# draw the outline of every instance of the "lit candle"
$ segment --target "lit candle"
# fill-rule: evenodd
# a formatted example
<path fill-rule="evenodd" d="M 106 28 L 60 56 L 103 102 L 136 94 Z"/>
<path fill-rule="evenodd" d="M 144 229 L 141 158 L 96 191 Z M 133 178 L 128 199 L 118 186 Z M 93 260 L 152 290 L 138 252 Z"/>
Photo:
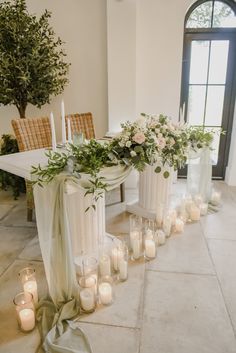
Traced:
<path fill-rule="evenodd" d="M 118 271 L 118 265 L 119 261 L 124 255 L 122 249 L 120 249 L 116 247 L 112 249 L 112 261 L 113 267 L 115 271 Z"/>
<path fill-rule="evenodd" d="M 26 282 L 23 285 L 24 292 L 28 292 L 32 294 L 34 302 L 36 305 L 38 302 L 38 297 L 37 284 L 36 280 L 30 280 Z"/>
<path fill-rule="evenodd" d="M 68 129 L 68 142 L 71 143 L 72 143 L 72 139 L 71 124 L 70 119 L 67 120 L 68 126 L 67 125 Z"/>
<path fill-rule="evenodd" d="M 171 235 L 172 221 L 171 217 L 167 215 L 164 219 L 163 222 L 163 230 L 167 238 L 168 237 Z"/>
<path fill-rule="evenodd" d="M 207 215 L 208 211 L 208 203 L 202 203 L 200 206 L 200 214 L 203 216 Z"/>
<path fill-rule="evenodd" d="M 199 221 L 200 219 L 200 208 L 195 205 L 192 205 L 190 211 L 190 217 L 192 221 Z"/>
<path fill-rule="evenodd" d="M 102 255 L 100 259 L 99 264 L 100 275 L 103 276 L 110 276 L 111 274 L 111 267 L 110 256 L 109 256 L 105 254 L 103 255 Z"/>
<path fill-rule="evenodd" d="M 139 258 L 141 255 L 141 243 L 140 238 L 134 238 L 133 241 L 133 258 L 135 259 L 139 259 Z"/>
<path fill-rule="evenodd" d="M 221 193 L 218 191 L 213 191 L 211 197 L 211 202 L 214 206 L 218 206 L 221 200 Z"/>
<path fill-rule="evenodd" d="M 152 239 L 145 239 L 145 256 L 148 258 L 155 258 L 156 254 L 156 250 L 155 241 Z"/>
<path fill-rule="evenodd" d="M 201 195 L 199 194 L 198 194 L 194 196 L 194 200 L 197 206 L 201 206 L 199 205 L 203 203 L 203 199 Z"/>
<path fill-rule="evenodd" d="M 26 308 L 19 311 L 19 313 L 20 325 L 23 331 L 30 331 L 34 329 L 35 325 L 35 314 L 33 310 L 33 309 Z"/>
<path fill-rule="evenodd" d="M 164 209 L 163 204 L 158 204 L 157 207 L 156 216 L 157 226 L 160 228 L 162 225 L 163 219 L 163 215 Z"/>
<path fill-rule="evenodd" d="M 125 281 L 127 279 L 128 275 L 128 261 L 127 261 L 123 258 L 122 257 L 119 261 L 119 278 L 121 281 Z"/>
<path fill-rule="evenodd" d="M 62 122 L 61 120 L 62 126 L 62 143 L 65 144 L 66 142 L 66 131 L 65 116 L 65 111 L 64 102 L 62 99 L 61 104 L 61 116 Z"/>
<path fill-rule="evenodd" d="M 90 311 L 94 310 L 95 306 L 95 297 L 94 292 L 92 288 L 85 288 L 80 291 L 80 296 L 81 306 L 84 311 Z"/>
<path fill-rule="evenodd" d="M 178 218 L 176 219 L 175 228 L 175 232 L 180 233 L 182 233 L 184 229 L 184 221 L 182 219 Z"/>
<path fill-rule="evenodd" d="M 108 305 L 112 303 L 112 286 L 108 283 L 104 283 L 106 282 L 99 284 L 99 296 L 100 300 L 103 305 Z"/>
<path fill-rule="evenodd" d="M 55 126 L 53 114 L 51 111 L 50 116 L 50 123 L 51 129 L 52 143 L 52 147 L 53 151 L 56 151 L 56 141 Z"/>
<path fill-rule="evenodd" d="M 132 230 L 134 231 L 130 231 L 130 245 L 133 250 L 133 239 L 139 238 L 140 234 L 138 230 Z"/>
<path fill-rule="evenodd" d="M 157 234 L 158 244 L 161 245 L 165 244 L 166 238 L 165 233 L 161 230 L 159 230 Z"/>

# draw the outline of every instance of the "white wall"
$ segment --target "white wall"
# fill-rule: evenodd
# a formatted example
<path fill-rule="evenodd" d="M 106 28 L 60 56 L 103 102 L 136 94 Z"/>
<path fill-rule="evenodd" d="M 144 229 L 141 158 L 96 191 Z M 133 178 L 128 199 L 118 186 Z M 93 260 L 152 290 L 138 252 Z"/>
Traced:
<path fill-rule="evenodd" d="M 60 103 L 62 96 L 64 97 L 66 113 L 84 112 L 91 111 L 94 117 L 97 136 L 102 136 L 107 130 L 108 111 L 107 106 L 107 67 L 106 0 L 60 0 L 52 1 L 48 0 L 32 1 L 27 1 L 30 14 L 31 13 L 41 14 L 45 8 L 52 12 L 51 23 L 56 33 L 62 40 L 66 42 L 65 48 L 67 55 L 67 59 L 71 64 L 69 78 L 70 82 L 62 95 L 52 99 L 50 106 L 46 105 L 42 107 L 41 111 L 33 106 L 29 106 L 26 113 L 28 117 L 41 116 L 49 115 L 51 109 L 55 114 L 58 136 L 59 139 L 61 130 L 60 121 Z M 12 131 L 10 122 L 12 118 L 18 118 L 18 112 L 13 106 L 9 107 L 4 107 L 0 106 L 0 134 L 7 133 Z"/>
<path fill-rule="evenodd" d="M 234 120 L 231 138 L 230 152 L 229 155 L 228 168 L 227 166 L 225 180 L 227 184 L 234 186 L 236 186 L 236 103 L 235 105 Z"/>
<path fill-rule="evenodd" d="M 107 0 L 107 21 L 108 43 L 108 84 L 109 116 L 109 131 L 115 132 L 120 130 L 120 123 L 129 120 L 134 120 L 136 115 L 136 0 Z"/>

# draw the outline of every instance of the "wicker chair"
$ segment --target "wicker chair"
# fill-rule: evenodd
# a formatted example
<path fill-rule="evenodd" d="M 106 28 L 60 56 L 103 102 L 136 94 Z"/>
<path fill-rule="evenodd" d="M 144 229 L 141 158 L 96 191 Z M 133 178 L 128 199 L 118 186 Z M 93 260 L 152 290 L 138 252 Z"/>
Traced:
<path fill-rule="evenodd" d="M 51 146 L 51 132 L 50 121 L 48 117 L 40 117 L 42 118 L 26 119 L 20 119 L 12 120 L 12 125 L 16 138 L 20 152 L 36 149 L 45 148 Z M 34 206 L 32 183 L 26 179 L 27 204 L 27 220 L 32 222 L 32 218 Z"/>
<path fill-rule="evenodd" d="M 75 114 L 71 114 L 66 116 L 66 128 L 68 124 L 68 119 L 70 119 L 71 131 L 72 135 L 77 132 L 82 132 L 85 138 L 87 139 L 91 139 L 95 138 L 95 132 L 92 113 L 88 112 L 88 113 Z M 125 202 L 125 191 L 124 184 L 123 182 L 120 186 L 120 196 L 121 202 Z"/>

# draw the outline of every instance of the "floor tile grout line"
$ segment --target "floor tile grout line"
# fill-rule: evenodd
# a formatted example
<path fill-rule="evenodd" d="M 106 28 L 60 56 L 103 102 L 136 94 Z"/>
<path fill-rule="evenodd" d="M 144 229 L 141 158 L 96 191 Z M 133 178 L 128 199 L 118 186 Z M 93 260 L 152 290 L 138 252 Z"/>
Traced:
<path fill-rule="evenodd" d="M 172 274 L 183 275 L 181 274 L 188 275 L 199 276 L 212 277 L 216 277 L 216 274 L 214 273 L 210 274 L 209 272 L 209 274 L 205 273 L 199 273 L 185 272 L 175 271 L 159 270 L 151 269 L 147 269 L 147 271 L 154 272 L 163 273 Z"/>
<path fill-rule="evenodd" d="M 230 241 L 235 242 L 236 240 L 236 239 L 228 239 L 230 238 L 223 239 L 211 237 L 208 237 L 204 235 L 204 236 L 207 240 L 211 240 L 224 241 L 228 241 L 229 242 Z"/>
<path fill-rule="evenodd" d="M 0 218 L 0 225 L 2 221 L 4 221 L 5 218 L 15 209 L 17 205 L 12 205 L 12 208 L 11 206 L 10 210 L 7 211 L 5 215 L 4 213 L 4 216 Z"/>
<path fill-rule="evenodd" d="M 147 283 L 146 276 L 147 265 L 145 262 L 144 267 L 144 273 L 143 284 L 141 296 L 140 303 L 140 332 L 138 340 L 139 340 L 138 349 L 138 353 L 140 353 L 141 347 L 142 332 L 143 326 L 144 307 L 145 299 L 145 295 L 146 281 Z"/>
<path fill-rule="evenodd" d="M 15 261 L 30 262 L 36 262 L 43 263 L 43 259 L 42 261 L 29 259 L 22 259 L 18 257 L 19 255 L 25 248 L 28 244 L 25 245 L 25 246 L 14 259 L 3 271 L 0 275 L 0 278 L 6 273 L 9 268 L 13 265 Z"/>
<path fill-rule="evenodd" d="M 219 288 L 224 302 L 226 313 L 227 311 L 228 316 L 232 329 L 234 335 L 236 341 L 236 330 L 233 323 L 229 310 L 227 304 L 224 294 L 221 284 L 221 283 L 218 276 L 215 264 L 211 253 L 207 239 L 205 236 L 205 234 L 202 225 L 201 226 L 201 227 L 204 237 L 206 245 L 211 262 L 216 274 L 216 277 Z"/>
<path fill-rule="evenodd" d="M 74 320 L 74 322 L 79 324 L 80 323 L 102 326 L 105 326 L 114 327 L 127 329 L 139 331 L 141 329 L 138 327 L 133 327 L 120 325 L 110 324 L 99 322 L 83 321 L 82 321 L 78 319 L 79 320 Z"/>

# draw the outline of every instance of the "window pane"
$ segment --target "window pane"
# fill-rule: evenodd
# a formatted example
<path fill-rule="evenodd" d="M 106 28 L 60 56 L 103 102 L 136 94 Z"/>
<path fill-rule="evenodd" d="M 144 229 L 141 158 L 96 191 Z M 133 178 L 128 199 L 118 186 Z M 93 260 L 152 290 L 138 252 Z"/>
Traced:
<path fill-rule="evenodd" d="M 223 105 L 225 88 L 224 86 L 208 86 L 207 101 L 206 108 L 205 125 L 210 126 L 221 126 L 222 120 Z"/>
<path fill-rule="evenodd" d="M 209 41 L 192 41 L 191 46 L 191 53 L 190 74 L 190 84 L 206 84 L 207 80 L 208 59 L 209 55 Z"/>
<path fill-rule="evenodd" d="M 226 76 L 227 66 L 228 57 L 229 41 L 212 41 L 211 44 L 210 62 L 209 75 L 209 83 L 212 84 L 224 84 L 226 80 Z"/>
<path fill-rule="evenodd" d="M 231 7 L 226 4 L 221 2 L 222 1 L 215 1 L 213 19 L 213 27 L 236 27 L 236 17 L 233 10 L 232 11 Z"/>
<path fill-rule="evenodd" d="M 220 134 L 221 128 L 213 128 L 209 127 L 204 130 L 213 131 L 214 131 L 214 139 L 212 145 L 213 150 L 211 152 L 211 157 L 213 165 L 217 165 L 218 159 L 219 150 L 220 140 Z"/>
<path fill-rule="evenodd" d="M 212 1 L 208 1 L 200 5 L 192 12 L 187 21 L 186 28 L 209 28 L 211 27 L 212 7 L 213 2 Z"/>
<path fill-rule="evenodd" d="M 187 119 L 190 125 L 203 125 L 204 115 L 205 98 L 206 94 L 206 86 L 189 86 L 189 91 L 188 110 Z"/>

